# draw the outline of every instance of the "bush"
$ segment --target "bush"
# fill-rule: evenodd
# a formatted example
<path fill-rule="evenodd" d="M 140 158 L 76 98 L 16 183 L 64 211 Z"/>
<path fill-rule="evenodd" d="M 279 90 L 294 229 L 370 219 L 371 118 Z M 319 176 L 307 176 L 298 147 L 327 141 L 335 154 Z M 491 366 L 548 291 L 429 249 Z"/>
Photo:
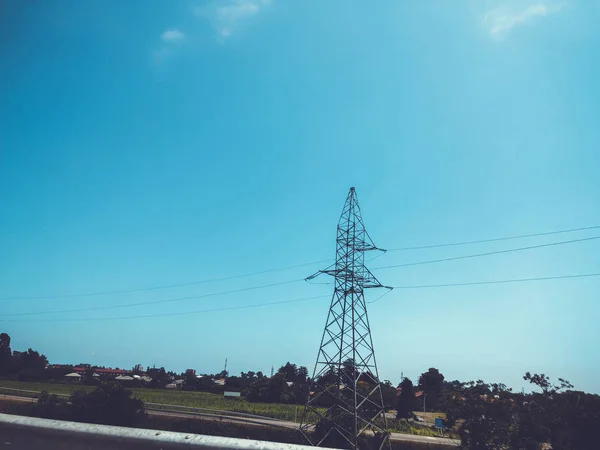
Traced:
<path fill-rule="evenodd" d="M 141 422 L 145 417 L 144 402 L 136 398 L 132 398 L 132 391 L 115 385 L 104 385 L 91 392 L 81 391 L 75 391 L 71 397 L 71 413 L 74 420 L 92 423 L 123 426 L 134 426 Z"/>
<path fill-rule="evenodd" d="M 83 390 L 77 390 L 72 393 L 69 400 L 46 392 L 39 394 L 37 403 L 32 406 L 31 414 L 38 417 L 109 425 L 128 426 L 136 426 L 145 418 L 144 405 L 143 401 L 132 397 L 132 391 L 113 385 L 104 385 L 91 392 Z"/>

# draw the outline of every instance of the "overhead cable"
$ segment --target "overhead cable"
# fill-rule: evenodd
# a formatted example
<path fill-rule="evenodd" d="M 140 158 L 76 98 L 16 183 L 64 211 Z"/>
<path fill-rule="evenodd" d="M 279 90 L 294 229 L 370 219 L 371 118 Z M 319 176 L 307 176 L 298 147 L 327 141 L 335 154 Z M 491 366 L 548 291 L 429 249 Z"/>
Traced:
<path fill-rule="evenodd" d="M 600 229 L 600 225 L 593 226 L 560 230 L 530 234 L 516 235 L 504 237 L 486 239 L 478 240 L 447 243 L 397 248 L 387 249 L 388 252 L 401 251 L 415 250 L 436 248 L 456 246 L 469 245 L 473 244 L 486 243 L 509 240 L 552 235 L 566 233 L 598 229 Z"/>
<path fill-rule="evenodd" d="M 412 289 L 435 288 L 469 286 L 497 284 L 517 283 L 526 282 L 545 281 L 549 280 L 570 279 L 590 277 L 596 277 L 600 276 L 600 273 L 591 273 L 587 274 L 581 274 L 557 276 L 539 277 L 514 279 L 498 280 L 471 282 L 439 284 L 419 285 L 413 285 L 393 286 L 393 289 Z"/>
<path fill-rule="evenodd" d="M 254 276 L 299 268 L 333 261 L 333 259 L 324 259 L 322 260 L 242 274 L 202 280 L 180 283 L 128 289 L 81 293 L 67 294 L 58 294 L 34 296 L 8 296 L 0 297 L 0 301 L 7 300 L 32 300 L 87 297 L 113 295 L 158 290 L 182 287 L 230 280 Z M 415 250 L 457 246 L 517 239 L 589 230 L 600 229 L 600 225 L 568 229 L 537 233 L 469 241 L 397 248 L 388 249 L 387 252 Z M 432 262 L 439 262 L 448 260 L 461 259 L 474 256 L 467 256 L 465 257 L 451 258 Z M 371 259 L 373 260 L 385 253 L 382 253 Z M 424 264 L 430 262 L 420 262 L 417 264 Z M 487 257 L 488 253 L 480 255 Z M 488 254 L 496 254 L 494 251 Z M 547 244 L 550 245 L 559 245 L 557 244 Z M 408 265 L 417 265 L 413 263 Z"/>
<path fill-rule="evenodd" d="M 32 319 L 34 320 L 4 319 L 0 319 L 0 322 L 19 322 L 23 323 L 34 322 L 69 322 L 92 321 L 123 320 L 176 316 L 228 311 L 278 305 L 330 297 L 330 295 L 322 295 L 320 296 L 308 297 L 295 299 L 246 305 L 221 308 L 179 312 L 162 313 L 142 315 L 123 316 L 113 317 L 72 318 Z"/>
<path fill-rule="evenodd" d="M 0 297 L 0 300 L 23 300 L 71 298 L 110 295 L 157 290 L 189 286 L 193 285 L 224 281 L 241 278 L 254 276 L 297 268 L 329 262 L 332 259 L 328 259 L 312 262 L 260 271 L 238 275 L 182 283 L 156 286 L 121 290 L 116 290 L 97 292 L 56 295 L 34 296 Z"/>
<path fill-rule="evenodd" d="M 384 266 L 373 268 L 373 270 L 380 270 L 394 268 L 414 266 L 428 264 L 450 261 L 489 256 L 499 254 L 529 250 L 546 247 L 569 244 L 579 242 L 589 241 L 593 240 L 600 239 L 600 236 L 572 240 L 555 242 L 531 246 L 508 249 L 489 252 L 466 255 L 459 256 L 439 259 L 429 260 L 407 263 Z"/>
<path fill-rule="evenodd" d="M 274 283 L 237 289 L 219 292 L 190 296 L 175 298 L 124 304 L 103 306 L 98 306 L 83 308 L 73 309 L 53 310 L 33 312 L 7 313 L 0 313 L 0 316 L 18 316 L 37 315 L 82 312 L 93 311 L 132 307 L 143 306 L 166 303 L 217 296 L 248 291 L 283 285 L 304 281 L 303 279 Z"/>

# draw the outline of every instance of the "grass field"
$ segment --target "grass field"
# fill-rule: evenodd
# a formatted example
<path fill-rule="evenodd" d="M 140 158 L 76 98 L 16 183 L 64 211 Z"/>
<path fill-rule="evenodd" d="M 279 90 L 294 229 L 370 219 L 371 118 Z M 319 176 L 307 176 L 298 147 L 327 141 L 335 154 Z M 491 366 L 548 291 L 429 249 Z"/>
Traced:
<path fill-rule="evenodd" d="M 299 421 L 303 412 L 303 407 L 299 405 L 258 403 L 252 403 L 242 399 L 226 399 L 221 395 L 204 392 L 182 391 L 172 390 L 132 389 L 133 395 L 146 403 L 152 403 L 187 407 L 212 409 L 258 415 L 278 419 L 292 421 Z M 94 387 L 74 384 L 23 382 L 0 380 L 0 394 L 27 396 L 33 396 L 33 393 L 12 392 L 1 387 L 39 392 L 44 391 L 55 394 L 69 395 L 72 391 L 80 389 L 93 391 Z"/>
<path fill-rule="evenodd" d="M 226 399 L 221 395 L 203 392 L 171 390 L 133 389 L 133 395 L 146 403 L 152 403 L 166 405 L 172 405 L 174 410 L 178 407 L 201 408 L 250 414 L 289 421 L 297 422 L 301 420 L 304 409 L 302 405 L 284 404 L 253 403 L 242 399 Z M 85 390 L 92 391 L 95 387 L 76 384 L 24 382 L 0 380 L 0 396 L 4 394 L 35 397 L 35 392 L 12 392 L 5 388 L 39 392 L 44 391 L 55 394 L 69 395 L 75 390 Z M 436 435 L 435 431 L 428 427 L 411 424 L 405 421 L 388 420 L 388 429 L 393 432 L 430 436 Z M 436 413 L 428 413 L 424 419 L 433 422 L 433 417 L 444 416 Z M 423 412 L 418 414 L 423 416 Z"/>
<path fill-rule="evenodd" d="M 21 382 L 16 381 L 0 380 L 0 394 L 11 394 L 9 390 L 3 390 L 2 387 L 6 388 L 40 392 L 42 391 L 46 391 L 50 393 L 59 394 L 70 395 L 73 390 L 80 389 L 91 391 L 95 388 L 91 386 L 73 385 L 55 383 Z M 26 393 L 14 393 L 11 395 L 28 396 L 33 396 Z"/>

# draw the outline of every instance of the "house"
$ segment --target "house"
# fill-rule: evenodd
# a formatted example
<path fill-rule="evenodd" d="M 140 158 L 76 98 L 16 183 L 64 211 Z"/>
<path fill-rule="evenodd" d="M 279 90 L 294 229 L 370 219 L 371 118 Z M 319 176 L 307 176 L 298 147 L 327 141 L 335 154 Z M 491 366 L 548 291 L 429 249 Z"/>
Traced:
<path fill-rule="evenodd" d="M 101 377 L 108 377 L 112 378 L 120 376 L 124 376 L 131 375 L 133 372 L 130 370 L 117 369 L 107 368 L 94 368 L 93 371 Z M 92 368 L 89 367 L 77 366 L 73 368 L 73 372 L 83 375 Z"/>
<path fill-rule="evenodd" d="M 82 376 L 79 374 L 74 372 L 66 375 L 65 374 L 65 379 L 69 382 L 81 382 Z"/>
<path fill-rule="evenodd" d="M 133 381 L 135 378 L 131 376 L 124 375 L 120 375 L 115 378 L 116 381 Z"/>
<path fill-rule="evenodd" d="M 126 375 L 120 375 L 116 377 L 115 376 L 115 381 L 116 381 L 120 384 L 130 384 L 137 380 L 134 377 Z"/>

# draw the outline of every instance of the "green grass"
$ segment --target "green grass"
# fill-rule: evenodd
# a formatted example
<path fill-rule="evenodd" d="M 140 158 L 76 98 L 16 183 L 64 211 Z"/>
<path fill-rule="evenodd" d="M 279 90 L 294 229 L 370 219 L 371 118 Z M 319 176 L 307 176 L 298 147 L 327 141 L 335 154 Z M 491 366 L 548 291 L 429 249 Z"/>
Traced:
<path fill-rule="evenodd" d="M 86 390 L 91 391 L 95 387 L 76 384 L 71 385 L 67 384 L 44 382 L 46 383 L 38 382 L 22 382 L 16 381 L 0 380 L 0 395 L 4 395 L 33 396 L 36 394 L 21 392 L 11 392 L 10 390 L 1 388 L 15 389 L 42 392 L 40 391 L 46 391 L 50 393 L 59 394 L 70 395 L 72 391 L 79 389 L 80 390 Z"/>
<path fill-rule="evenodd" d="M 132 389 L 135 397 L 147 403 L 170 405 L 175 409 L 181 409 L 181 407 L 210 409 L 250 414 L 289 421 L 300 422 L 304 409 L 303 405 L 254 403 L 241 399 L 226 399 L 221 395 L 203 392 L 172 390 Z M 82 389 L 90 391 L 96 387 L 76 384 L 24 382 L 0 380 L 0 399 L 3 394 L 33 397 L 35 393 L 12 392 L 3 388 L 7 388 L 41 392 L 46 391 L 50 393 L 68 395 L 73 391 Z M 426 436 L 434 436 L 438 433 L 430 427 L 415 425 L 404 420 L 388 420 L 388 431 Z M 164 405 L 161 409 L 171 409 Z"/>
<path fill-rule="evenodd" d="M 169 390 L 132 389 L 135 397 L 147 403 L 151 403 L 187 407 L 213 409 L 237 412 L 256 415 L 290 421 L 300 421 L 303 411 L 303 405 L 252 403 L 242 399 L 226 399 L 221 395 L 204 392 Z M 33 391 L 46 391 L 50 393 L 69 395 L 72 391 L 80 389 L 93 390 L 95 387 L 73 384 L 23 382 L 0 380 L 0 394 L 27 396 L 32 396 L 36 394 L 12 392 L 1 387 Z"/>
<path fill-rule="evenodd" d="M 242 399 L 226 399 L 221 395 L 203 392 L 183 391 L 151 390 L 147 389 L 134 389 L 134 396 L 142 400 L 147 403 L 155 403 L 169 405 L 174 405 L 197 408 L 204 408 L 243 413 L 256 415 L 290 421 L 299 421 L 303 412 L 303 407 L 299 405 L 256 403 L 252 403 Z"/>

